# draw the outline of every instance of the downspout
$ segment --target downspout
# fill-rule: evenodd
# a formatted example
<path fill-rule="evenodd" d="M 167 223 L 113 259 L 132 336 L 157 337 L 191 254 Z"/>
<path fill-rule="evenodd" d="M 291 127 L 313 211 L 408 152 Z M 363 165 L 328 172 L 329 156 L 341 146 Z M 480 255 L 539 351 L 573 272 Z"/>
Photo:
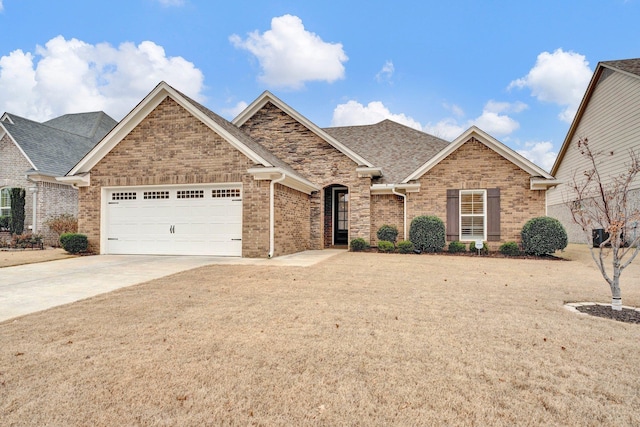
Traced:
<path fill-rule="evenodd" d="M 31 231 L 33 235 L 37 234 L 37 197 L 38 189 L 37 182 L 32 180 L 28 175 L 26 179 L 34 185 L 28 188 L 32 193 L 32 229 Z"/>
<path fill-rule="evenodd" d="M 275 210 L 275 184 L 283 181 L 287 177 L 283 172 L 279 178 L 270 182 L 270 217 L 269 240 L 269 247 L 268 258 L 272 258 L 274 254 L 275 238 L 275 220 L 274 216 Z"/>
<path fill-rule="evenodd" d="M 403 194 L 396 191 L 396 185 L 392 186 L 392 193 L 403 198 L 403 238 L 404 240 L 408 240 L 407 233 L 407 211 L 406 198 L 406 194 Z"/>

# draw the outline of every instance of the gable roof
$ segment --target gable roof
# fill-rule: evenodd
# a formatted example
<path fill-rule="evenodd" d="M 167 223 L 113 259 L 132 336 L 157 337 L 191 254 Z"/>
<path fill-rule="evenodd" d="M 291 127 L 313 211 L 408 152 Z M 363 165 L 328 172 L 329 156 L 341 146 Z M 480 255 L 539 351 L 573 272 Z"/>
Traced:
<path fill-rule="evenodd" d="M 578 109 L 565 138 L 562 146 L 551 170 L 551 174 L 555 175 L 567 151 L 588 104 L 596 88 L 604 70 L 610 70 L 623 73 L 634 78 L 640 79 L 640 58 L 633 59 L 606 61 L 599 62 L 585 93 Z"/>
<path fill-rule="evenodd" d="M 8 113 L 4 114 L 0 124 L 5 130 L 32 166 L 33 170 L 45 175 L 58 176 L 63 176 L 117 123 L 102 111 L 93 113 L 71 114 L 58 117 L 47 122 L 41 123 Z"/>
<path fill-rule="evenodd" d="M 349 148 L 365 157 L 382 169 L 383 175 L 380 180 L 381 183 L 399 183 L 407 176 L 413 172 L 447 146 L 449 142 L 431 135 L 387 119 L 378 123 L 369 125 L 324 128 L 324 131 Z"/>
<path fill-rule="evenodd" d="M 312 122 L 268 91 L 265 91 L 231 122 L 239 128 L 269 102 L 293 118 L 319 137 L 344 154 L 358 165 L 373 168 L 379 166 L 374 164 L 349 148 Z"/>
<path fill-rule="evenodd" d="M 283 173 L 292 178 L 295 183 L 290 185 L 298 185 L 306 191 L 314 187 L 310 182 L 300 176 L 286 163 L 273 154 L 234 125 L 197 102 L 178 91 L 166 83 L 162 81 L 116 126 L 83 158 L 71 169 L 63 181 L 71 182 L 73 175 L 84 176 L 123 139 L 167 97 L 171 98 L 191 114 L 219 135 L 235 148 L 257 164 L 277 174 Z M 86 184 L 86 179 L 82 177 L 82 182 Z"/>
<path fill-rule="evenodd" d="M 534 178 L 542 178 L 542 180 L 551 182 L 555 185 L 555 179 L 547 172 L 494 138 L 487 133 L 475 126 L 472 126 L 420 167 L 404 179 L 401 183 L 407 183 L 410 181 L 418 179 L 427 172 L 473 137 L 493 151 L 505 158 L 528 173 Z"/>

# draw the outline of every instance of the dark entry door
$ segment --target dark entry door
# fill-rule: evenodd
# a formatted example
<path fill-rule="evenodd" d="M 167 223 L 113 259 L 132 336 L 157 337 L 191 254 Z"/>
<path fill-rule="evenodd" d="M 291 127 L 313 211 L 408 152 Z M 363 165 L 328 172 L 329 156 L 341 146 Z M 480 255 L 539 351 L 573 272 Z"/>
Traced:
<path fill-rule="evenodd" d="M 333 203 L 334 209 L 334 245 L 344 245 L 348 244 L 348 231 L 349 227 L 348 220 L 348 210 L 349 197 L 347 189 L 336 189 L 334 192 L 334 199 Z"/>

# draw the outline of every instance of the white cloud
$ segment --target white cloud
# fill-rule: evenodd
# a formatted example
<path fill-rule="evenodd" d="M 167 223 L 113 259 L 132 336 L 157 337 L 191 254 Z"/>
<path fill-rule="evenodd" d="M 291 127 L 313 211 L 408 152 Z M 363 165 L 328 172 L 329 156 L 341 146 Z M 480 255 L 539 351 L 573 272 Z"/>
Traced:
<path fill-rule="evenodd" d="M 4 1 L 0 0 L 0 12 L 4 11 L 3 10 L 3 2 Z"/>
<path fill-rule="evenodd" d="M 553 151 L 553 146 L 551 142 L 545 142 L 528 142 L 524 144 L 527 149 L 521 150 L 517 150 L 517 152 L 529 160 L 540 166 L 545 170 L 550 171 L 557 157 L 557 153 Z"/>
<path fill-rule="evenodd" d="M 35 54 L 18 50 L 0 58 L 0 111 L 7 111 L 41 121 L 66 113 L 103 110 L 117 119 L 121 118 L 143 98 L 156 85 L 163 80 L 195 99 L 202 102 L 203 73 L 183 57 L 167 57 L 163 48 L 150 41 L 145 41 L 136 46 L 132 43 L 123 43 L 117 48 L 105 43 L 92 45 L 76 39 L 67 40 L 58 35 L 43 46 L 36 46 Z"/>
<path fill-rule="evenodd" d="M 482 113 L 479 117 L 460 123 L 456 118 L 446 118 L 434 124 L 430 122 L 423 126 L 420 122 L 402 113 L 392 113 L 381 101 L 374 101 L 365 106 L 355 101 L 351 100 L 344 104 L 339 104 L 334 110 L 332 122 L 332 126 L 346 126 L 370 124 L 377 123 L 385 119 L 389 119 L 413 128 L 420 130 L 447 140 L 453 140 L 465 130 L 474 124 L 483 130 L 496 137 L 508 135 L 519 128 L 519 123 L 504 113 L 517 113 L 527 108 L 526 104 L 520 102 L 516 103 L 498 102 L 492 100 L 486 103 Z M 462 109 L 454 105 L 451 109 L 454 113 L 463 114 Z"/>
<path fill-rule="evenodd" d="M 375 124 L 385 119 L 389 119 L 415 129 L 422 130 L 422 127 L 419 122 L 404 114 L 397 114 L 391 113 L 389 109 L 380 101 L 374 101 L 365 106 L 356 101 L 351 100 L 344 104 L 338 105 L 334 110 L 332 121 L 332 126 L 349 126 Z"/>
<path fill-rule="evenodd" d="M 553 53 L 543 52 L 538 55 L 536 63 L 526 76 L 511 82 L 508 88 L 529 88 L 532 96 L 543 102 L 550 102 L 565 107 L 559 115 L 560 119 L 567 122 L 572 121 L 593 73 L 585 56 L 572 52 L 566 52 L 561 49 L 557 49 Z"/>
<path fill-rule="evenodd" d="M 466 129 L 462 125 L 458 124 L 456 120 L 452 118 L 448 118 L 440 121 L 435 124 L 429 123 L 423 127 L 423 131 L 430 134 L 446 140 L 451 141 L 462 134 Z"/>
<path fill-rule="evenodd" d="M 376 81 L 380 83 L 386 81 L 390 83 L 395 70 L 394 65 L 392 61 L 386 61 L 382 68 L 376 75 Z"/>
<path fill-rule="evenodd" d="M 271 29 L 261 34 L 257 31 L 251 32 L 245 40 L 235 34 L 228 38 L 236 48 L 247 50 L 257 57 L 263 72 L 259 78 L 268 85 L 277 87 L 297 89 L 303 88 L 306 81 L 325 81 L 331 83 L 339 79 L 344 79 L 345 69 L 343 65 L 348 59 L 340 43 L 326 43 L 316 34 L 305 30 L 302 20 L 296 16 L 286 15 L 273 18 L 271 22 Z"/>
<path fill-rule="evenodd" d="M 244 101 L 239 101 L 236 105 L 230 108 L 223 109 L 222 112 L 225 116 L 231 119 L 235 118 L 237 116 L 248 107 L 248 103 Z"/>

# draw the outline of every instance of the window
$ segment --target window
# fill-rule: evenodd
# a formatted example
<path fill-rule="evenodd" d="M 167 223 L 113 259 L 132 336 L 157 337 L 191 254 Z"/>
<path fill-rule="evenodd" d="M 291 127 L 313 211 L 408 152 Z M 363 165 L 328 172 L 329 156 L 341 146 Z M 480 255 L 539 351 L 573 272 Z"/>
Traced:
<path fill-rule="evenodd" d="M 143 196 L 145 200 L 152 199 L 169 199 L 169 191 L 145 191 L 143 195 Z"/>
<path fill-rule="evenodd" d="M 9 216 L 11 208 L 11 197 L 10 193 L 11 189 L 9 188 L 3 188 L 0 192 L 0 216 Z"/>
<path fill-rule="evenodd" d="M 136 200 L 137 198 L 137 193 L 135 192 L 115 192 L 113 193 L 112 194 L 112 200 Z"/>
<path fill-rule="evenodd" d="M 240 189 L 213 189 L 212 192 L 212 197 L 215 198 L 230 198 L 232 197 L 237 198 L 241 196 L 241 194 Z"/>
<path fill-rule="evenodd" d="M 486 240 L 486 190 L 461 190 L 459 198 L 460 202 L 459 213 L 460 211 L 460 241 L 480 240 Z"/>
<path fill-rule="evenodd" d="M 177 198 L 180 199 L 204 198 L 204 190 L 181 190 L 177 191 Z"/>

